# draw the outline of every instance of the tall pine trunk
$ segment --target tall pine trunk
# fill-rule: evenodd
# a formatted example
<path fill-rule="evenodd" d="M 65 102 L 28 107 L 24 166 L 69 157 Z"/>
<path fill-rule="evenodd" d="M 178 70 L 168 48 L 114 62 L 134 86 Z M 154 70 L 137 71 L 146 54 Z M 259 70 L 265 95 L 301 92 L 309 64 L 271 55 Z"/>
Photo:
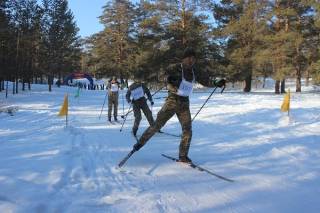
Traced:
<path fill-rule="evenodd" d="M 285 80 L 284 78 L 281 82 L 281 86 L 280 90 L 282 90 L 279 92 L 283 93 L 287 92 L 285 90 Z"/>
<path fill-rule="evenodd" d="M 53 91 L 52 90 L 52 75 L 48 75 L 48 82 L 49 92 Z"/>
<path fill-rule="evenodd" d="M 16 91 L 16 94 L 18 94 L 19 82 L 18 76 L 16 79 L 16 89 L 15 87 Z"/>
<path fill-rule="evenodd" d="M 23 77 L 22 82 L 22 91 L 25 91 L 25 79 Z"/>
<path fill-rule="evenodd" d="M 297 67 L 296 70 L 296 92 L 301 92 L 301 71 L 300 67 Z"/>
<path fill-rule="evenodd" d="M 263 83 L 262 88 L 265 88 L 266 80 L 267 77 L 265 75 L 263 78 Z"/>
<path fill-rule="evenodd" d="M 58 81 L 61 82 L 61 71 L 59 71 L 58 76 Z M 58 86 L 60 89 L 60 85 L 61 85 L 59 82 Z"/>
<path fill-rule="evenodd" d="M 12 91 L 14 95 L 16 91 L 15 88 L 15 77 L 12 82 L 12 86 L 13 84 L 12 89 Z"/>
<path fill-rule="evenodd" d="M 8 82 L 9 80 L 7 78 L 6 85 L 6 99 L 8 96 Z"/>
<path fill-rule="evenodd" d="M 250 92 L 251 90 L 252 75 L 248 75 L 245 80 L 245 86 L 243 91 L 246 92 Z"/>
<path fill-rule="evenodd" d="M 310 73 L 309 69 L 307 69 L 306 80 L 306 86 L 309 86 L 310 81 L 309 83 L 310 79 Z"/>
<path fill-rule="evenodd" d="M 280 80 L 276 80 L 275 85 L 275 94 L 280 94 Z"/>

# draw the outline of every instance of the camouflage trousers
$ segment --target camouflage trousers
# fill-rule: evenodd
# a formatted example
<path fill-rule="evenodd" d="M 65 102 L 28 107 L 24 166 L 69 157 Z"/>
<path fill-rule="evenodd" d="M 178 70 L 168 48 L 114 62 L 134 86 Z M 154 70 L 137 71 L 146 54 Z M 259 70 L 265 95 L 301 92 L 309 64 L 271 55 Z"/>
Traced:
<path fill-rule="evenodd" d="M 118 108 L 118 92 L 109 92 L 108 97 L 108 119 L 111 120 L 112 108 L 113 108 L 114 113 L 113 111 L 114 118 L 117 118 Z"/>
<path fill-rule="evenodd" d="M 141 109 L 142 111 L 146 117 L 150 125 L 150 126 L 154 124 L 154 121 L 151 110 L 149 108 L 145 99 L 141 99 L 143 100 L 138 100 L 133 103 L 133 110 L 135 119 L 134 121 L 134 125 L 132 129 L 133 133 L 135 134 L 137 131 L 142 118 L 141 115 Z"/>
<path fill-rule="evenodd" d="M 191 115 L 189 105 L 189 99 L 180 97 L 175 95 L 169 95 L 165 103 L 160 111 L 158 112 L 156 120 L 153 125 L 148 128 L 143 134 L 139 140 L 139 143 L 142 145 L 146 144 L 149 139 L 163 127 L 168 120 L 176 114 L 182 128 L 182 136 L 179 148 L 179 157 L 188 156 L 192 135 Z"/>

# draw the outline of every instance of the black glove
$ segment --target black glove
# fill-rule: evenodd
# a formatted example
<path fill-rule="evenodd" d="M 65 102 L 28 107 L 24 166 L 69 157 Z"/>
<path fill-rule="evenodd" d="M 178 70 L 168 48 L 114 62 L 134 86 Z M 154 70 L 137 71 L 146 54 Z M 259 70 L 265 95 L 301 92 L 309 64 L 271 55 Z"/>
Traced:
<path fill-rule="evenodd" d="M 137 151 L 141 149 L 143 146 L 142 144 L 137 142 L 135 145 L 134 143 L 133 150 Z"/>
<path fill-rule="evenodd" d="M 133 100 L 129 99 L 127 101 L 129 104 L 133 102 L 131 101 Z"/>
<path fill-rule="evenodd" d="M 213 79 L 213 85 L 220 88 L 225 86 L 226 82 L 226 80 L 225 79 L 221 79 L 219 80 L 215 79 L 214 81 Z"/>
<path fill-rule="evenodd" d="M 151 107 L 152 105 L 153 107 L 154 103 L 153 101 L 149 102 L 151 103 Z"/>
<path fill-rule="evenodd" d="M 167 78 L 167 82 L 173 85 L 173 86 L 177 86 L 178 88 L 179 84 L 180 86 L 181 80 L 179 80 L 179 78 L 175 76 L 168 76 Z"/>

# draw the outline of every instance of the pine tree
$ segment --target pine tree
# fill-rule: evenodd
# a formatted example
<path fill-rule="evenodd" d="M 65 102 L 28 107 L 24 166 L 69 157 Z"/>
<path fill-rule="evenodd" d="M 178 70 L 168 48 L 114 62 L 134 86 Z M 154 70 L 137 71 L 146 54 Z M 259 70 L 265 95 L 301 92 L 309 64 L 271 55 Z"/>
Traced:
<path fill-rule="evenodd" d="M 265 51 L 269 51 L 269 54 L 277 57 L 270 57 L 273 67 L 274 77 L 276 80 L 275 92 L 279 93 L 279 87 L 280 81 L 284 83 L 284 79 L 288 77 L 296 77 L 296 91 L 301 93 L 301 81 L 302 75 L 308 68 L 308 58 L 312 57 L 308 43 L 312 40 L 312 34 L 310 30 L 312 29 L 312 8 L 303 1 L 298 0 L 294 1 L 289 1 L 277 0 L 273 6 L 273 8 L 269 16 L 270 30 L 269 35 L 264 38 L 267 44 Z M 281 88 L 281 93 L 286 91 L 283 84 Z"/>
<path fill-rule="evenodd" d="M 128 77 L 134 77 L 136 72 L 144 72 L 144 77 L 150 81 L 158 82 L 163 80 L 164 70 L 171 64 L 179 62 L 185 47 L 190 46 L 194 48 L 198 54 L 198 65 L 201 70 L 209 71 L 213 74 L 222 73 L 217 71 L 218 61 L 222 58 L 219 54 L 219 48 L 215 41 L 208 15 L 200 10 L 208 6 L 208 1 L 202 1 L 186 0 L 179 2 L 159 0 L 157 1 L 141 1 L 135 6 L 126 1 L 110 1 L 105 7 L 104 13 L 101 17 L 101 21 L 105 26 L 104 30 L 92 36 L 88 41 L 88 63 L 97 74 L 102 75 L 110 74 Z"/>
<path fill-rule="evenodd" d="M 132 64 L 133 58 L 131 57 L 134 50 L 132 46 L 135 34 L 134 27 L 134 22 L 136 18 L 135 13 L 134 5 L 130 1 L 122 0 L 114 0 L 108 2 L 103 8 L 104 10 L 102 15 L 100 18 L 101 23 L 104 25 L 105 29 L 101 32 L 93 36 L 92 40 L 93 46 L 93 54 L 96 58 L 95 60 L 99 62 L 99 69 L 103 70 L 104 73 L 109 74 L 115 75 L 121 78 L 128 75 L 131 68 L 130 65 Z"/>
<path fill-rule="evenodd" d="M 215 42 L 215 35 L 213 31 L 213 25 L 210 21 L 208 14 L 210 2 L 206 1 L 182 0 L 184 1 L 162 1 L 167 14 L 166 19 L 164 24 L 165 28 L 166 38 L 172 38 L 172 41 L 170 45 L 171 48 L 166 55 L 166 57 L 168 64 L 163 67 L 165 67 L 170 64 L 180 62 L 183 51 L 186 47 L 191 47 L 195 49 L 197 53 L 197 61 L 196 66 L 199 71 L 210 72 L 211 76 L 222 74 L 218 68 L 221 58 L 218 46 Z"/>
<path fill-rule="evenodd" d="M 163 17 L 164 12 L 161 10 L 162 4 L 158 2 L 152 2 L 142 1 L 138 4 L 137 11 L 137 18 L 136 23 L 137 27 L 136 46 L 136 51 L 134 54 L 134 65 L 131 67 L 134 67 L 133 74 L 133 78 L 138 72 L 143 72 L 143 77 L 148 81 L 154 81 L 158 82 L 162 80 L 160 77 L 164 59 L 165 53 L 169 50 L 170 46 L 169 45 L 170 39 L 165 37 L 165 34 L 163 26 Z"/>
<path fill-rule="evenodd" d="M 235 1 L 227 0 L 215 5 L 214 9 L 215 15 L 222 33 L 225 37 L 226 46 L 225 55 L 228 60 L 227 70 L 232 79 L 241 81 L 244 76 L 247 83 L 244 91 L 249 91 L 248 85 L 252 75 L 261 76 L 265 78 L 270 75 L 276 80 L 275 89 L 275 93 L 285 92 L 285 79 L 289 77 L 296 77 L 296 91 L 301 91 L 301 78 L 303 74 L 310 66 L 316 55 L 313 47 L 315 46 L 316 31 L 314 25 L 314 12 L 312 6 L 316 9 L 316 2 L 299 0 L 291 1 L 284 0 L 268 1 Z"/>
<path fill-rule="evenodd" d="M 36 32 L 39 24 L 37 25 L 40 15 L 39 7 L 36 0 L 19 0 L 17 1 L 10 1 L 10 11 L 12 15 L 12 23 L 14 28 L 15 34 L 15 59 L 16 67 L 14 73 L 14 77 L 16 82 L 15 86 L 14 93 L 18 93 L 18 79 L 22 80 L 22 89 L 25 90 L 25 83 L 28 82 L 30 87 L 30 83 L 32 76 L 32 69 L 34 60 L 34 56 L 33 52 L 35 48 Z"/>
<path fill-rule="evenodd" d="M 215 18 L 218 22 L 222 37 L 226 43 L 225 55 L 228 61 L 227 70 L 233 81 L 238 80 L 245 80 L 244 92 L 251 92 L 251 82 L 253 73 L 255 50 L 259 43 L 259 38 L 257 37 L 263 30 L 265 25 L 263 24 L 264 8 L 267 2 L 258 0 L 242 1 L 236 1 L 226 0 L 216 4 L 215 3 L 213 10 Z"/>
<path fill-rule="evenodd" d="M 7 1 L 3 0 L 1 0 L 0 3 L 0 68 L 1 66 L 0 73 L 0 93 L 4 88 L 4 80 L 9 80 L 10 66 L 13 66 L 10 62 L 10 57 L 13 56 L 9 53 L 13 53 L 10 50 L 10 40 L 11 36 L 10 35 L 12 30 L 9 23 L 10 22 L 10 18 L 8 13 L 7 12 Z"/>
<path fill-rule="evenodd" d="M 80 67 L 80 57 L 81 53 L 79 37 L 77 36 L 78 30 L 72 12 L 68 7 L 68 2 L 65 0 L 43 0 L 42 3 L 44 14 L 41 21 L 42 25 L 41 60 L 40 66 L 48 76 L 49 90 L 50 92 L 54 76 L 61 80 L 62 76 L 71 72 Z"/>
<path fill-rule="evenodd" d="M 309 77 L 312 77 L 314 83 L 319 84 L 320 84 L 320 36 L 319 38 L 320 32 L 320 2 L 316 0 L 310 0 L 312 1 L 308 1 L 309 5 L 312 7 L 314 16 L 312 21 L 313 25 L 309 27 L 310 36 L 308 37 L 307 46 L 309 54 L 308 55 L 308 63 L 309 65 L 307 71 L 307 82 L 309 81 Z"/>

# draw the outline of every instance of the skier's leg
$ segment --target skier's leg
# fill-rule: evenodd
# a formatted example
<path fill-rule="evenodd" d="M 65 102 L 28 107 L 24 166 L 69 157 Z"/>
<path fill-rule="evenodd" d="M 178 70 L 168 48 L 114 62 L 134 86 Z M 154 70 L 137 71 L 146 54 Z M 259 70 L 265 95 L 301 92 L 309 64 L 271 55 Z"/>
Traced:
<path fill-rule="evenodd" d="M 114 117 L 115 121 L 117 121 L 118 109 L 118 95 L 119 97 L 118 92 L 115 96 L 114 94 L 114 102 L 113 100 L 114 108 Z"/>
<path fill-rule="evenodd" d="M 176 104 L 176 100 L 173 98 L 168 98 L 162 108 L 158 113 L 156 120 L 152 126 L 148 127 L 142 135 L 139 140 L 139 144 L 140 148 L 157 132 L 161 129 L 170 118 L 175 114 Z"/>
<path fill-rule="evenodd" d="M 154 124 L 154 121 L 151 110 L 149 108 L 146 102 L 145 101 L 141 107 L 142 110 L 148 121 L 150 125 L 150 126 Z"/>
<path fill-rule="evenodd" d="M 141 120 L 141 113 L 140 106 L 137 104 L 133 104 L 133 109 L 135 120 L 134 119 L 134 124 L 132 129 L 132 133 L 136 136 L 137 131 Z"/>
<path fill-rule="evenodd" d="M 111 94 L 109 94 L 108 99 L 108 120 L 111 121 L 112 107 L 112 99 Z"/>
<path fill-rule="evenodd" d="M 182 136 L 179 148 L 179 158 L 187 158 L 190 146 L 192 135 L 192 129 L 191 116 L 189 107 L 189 103 L 185 104 L 182 104 L 181 108 L 180 109 L 177 113 L 177 116 L 181 125 L 182 129 Z"/>

